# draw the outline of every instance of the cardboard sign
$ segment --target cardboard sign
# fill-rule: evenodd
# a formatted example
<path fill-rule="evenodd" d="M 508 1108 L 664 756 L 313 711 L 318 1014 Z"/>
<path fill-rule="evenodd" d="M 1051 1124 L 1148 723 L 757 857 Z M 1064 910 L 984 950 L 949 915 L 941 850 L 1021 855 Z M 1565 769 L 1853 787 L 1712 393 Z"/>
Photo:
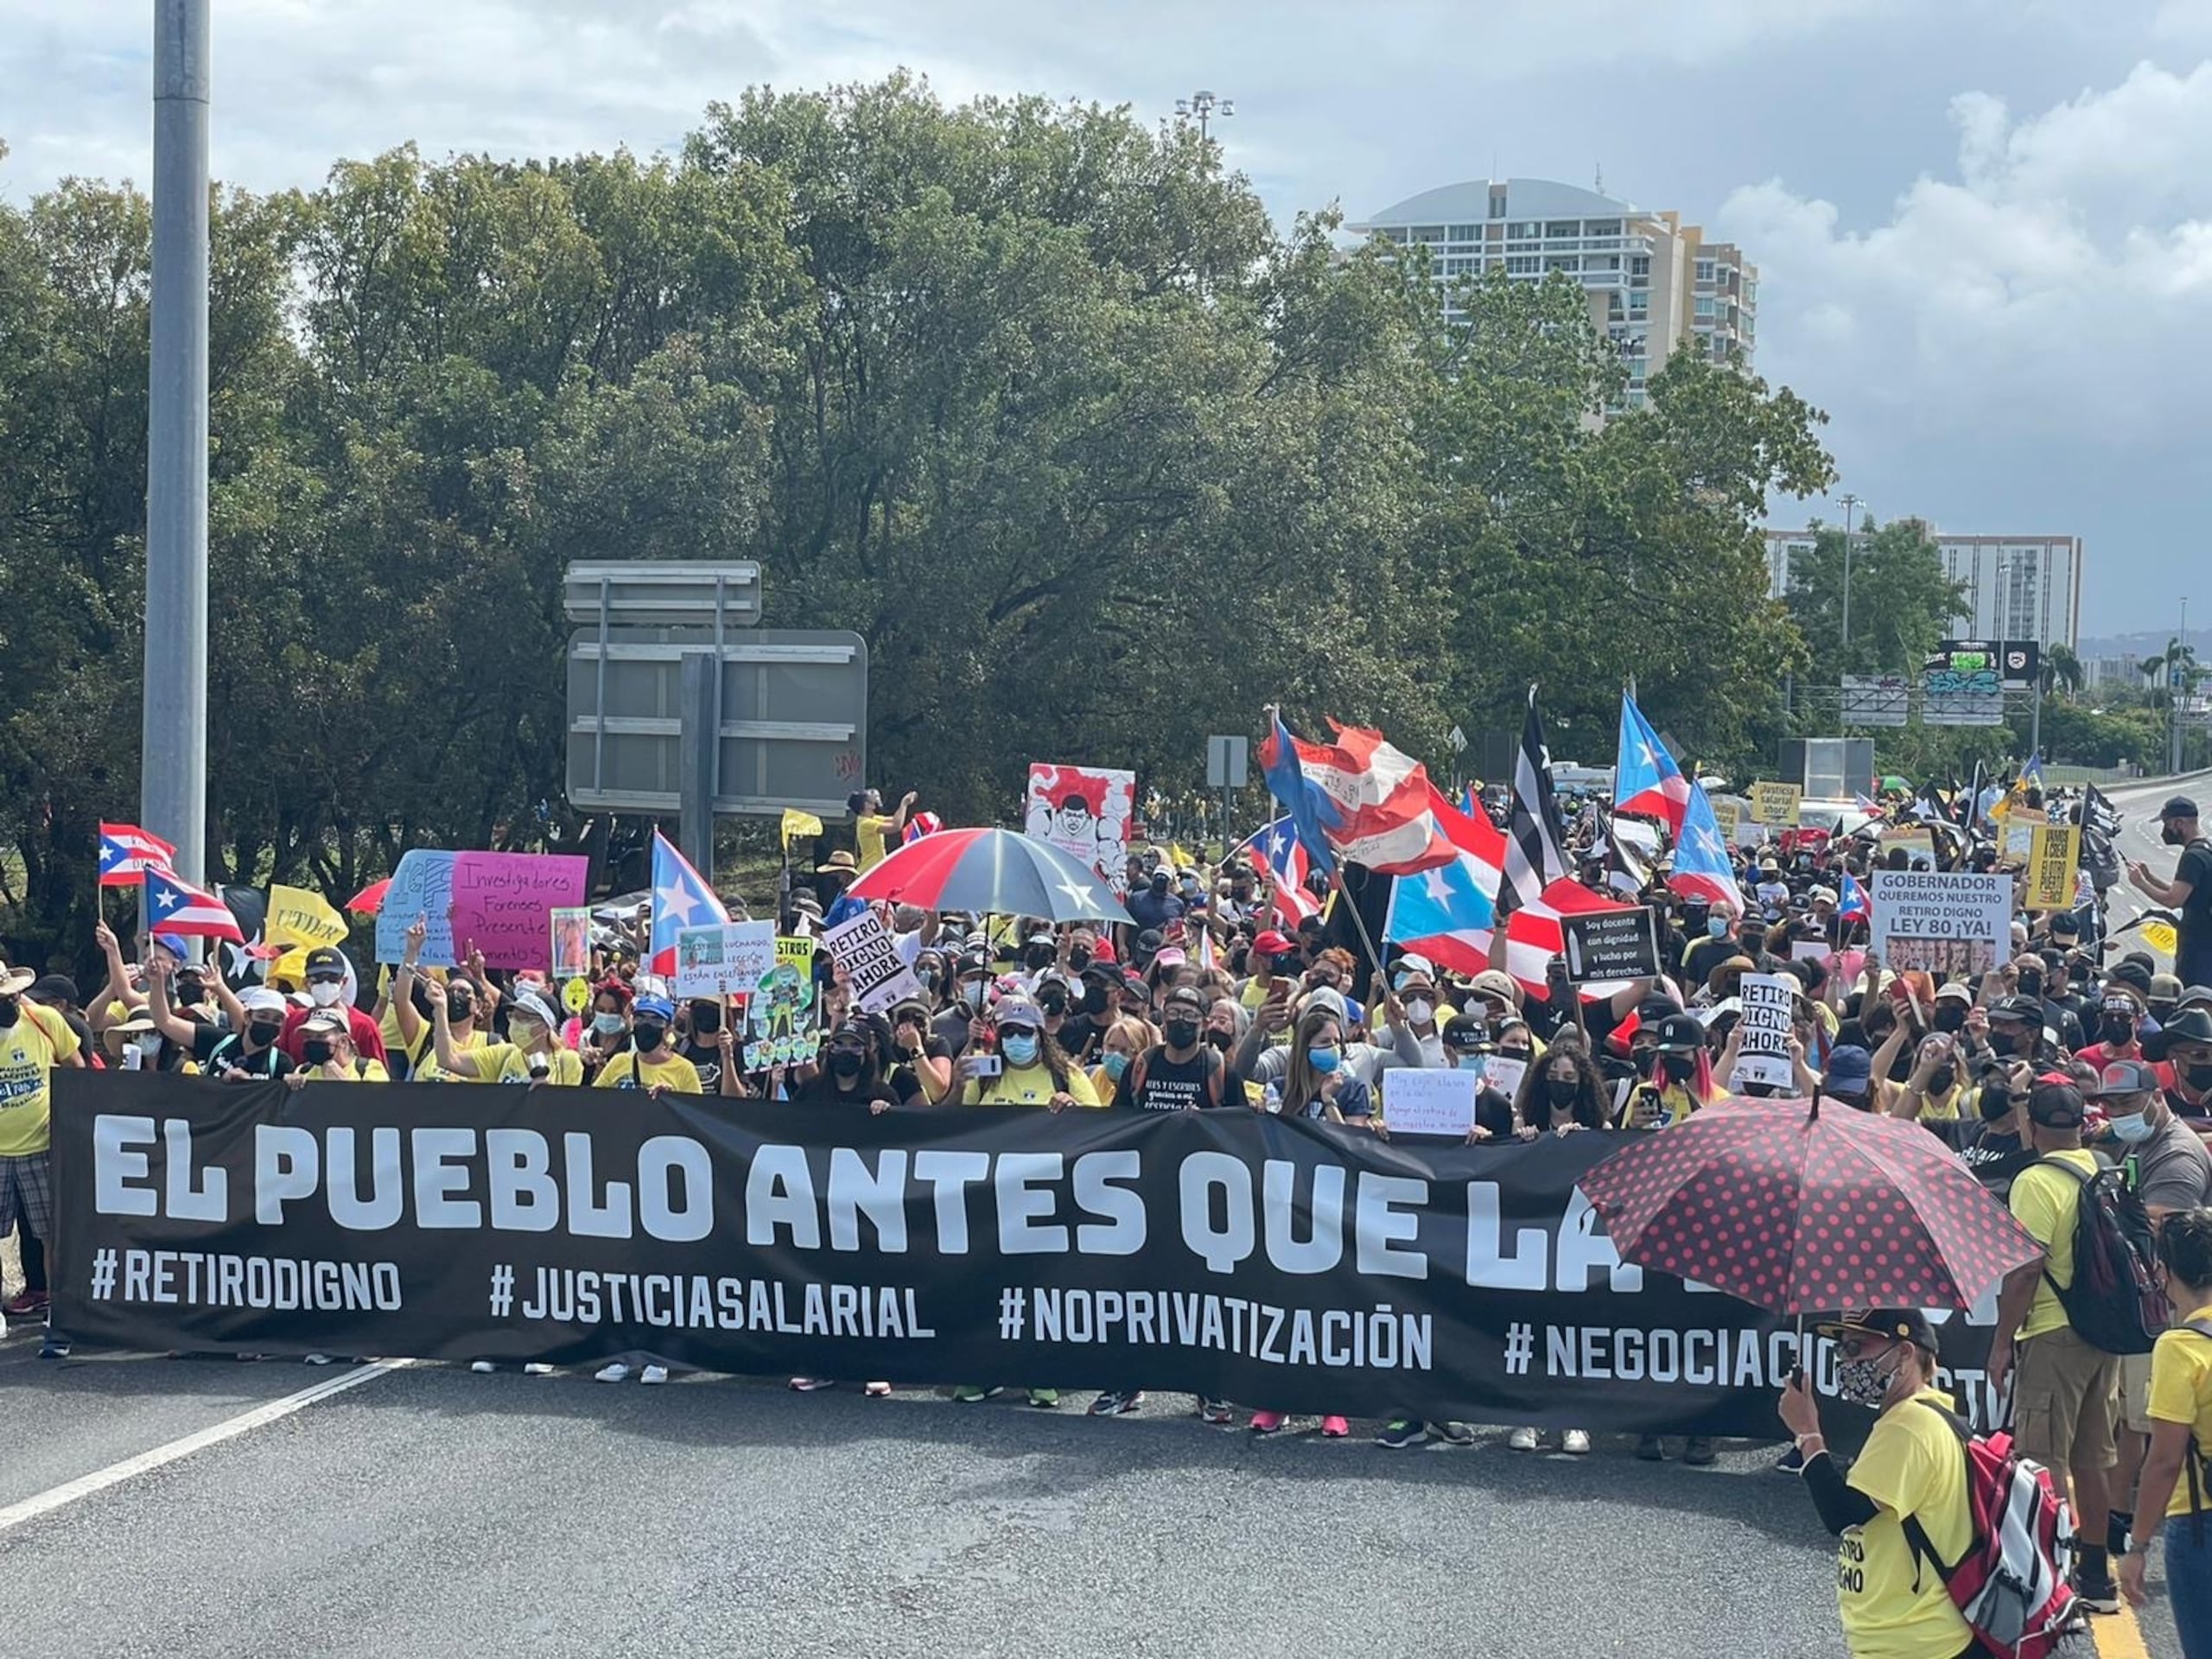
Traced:
<path fill-rule="evenodd" d="M 1900 826 L 1881 831 L 1878 843 L 1885 853 L 1891 849 L 1903 847 L 1907 852 L 1910 869 L 1917 870 L 1933 870 L 1936 867 L 1936 849 L 1933 831 L 1924 824 Z"/>
<path fill-rule="evenodd" d="M 1656 976 L 1660 972 L 1653 913 L 1647 906 L 1630 910 L 1560 916 L 1568 978 L 1574 983 L 1642 979 Z"/>
<path fill-rule="evenodd" d="M 551 950 L 550 969 L 552 977 L 564 980 L 582 977 L 589 972 L 591 918 L 588 907 L 563 907 L 550 910 Z"/>
<path fill-rule="evenodd" d="M 1993 874 L 1876 870 L 1868 882 L 1872 912 L 1870 943 L 1887 968 L 1897 970 L 1923 969 L 1939 981 L 1985 972 L 2010 956 L 2012 883 L 2009 876 Z"/>
<path fill-rule="evenodd" d="M 1743 824 L 1743 809 L 1738 802 L 1726 799 L 1717 799 L 1711 802 L 1717 826 L 1725 841 L 1731 845 L 1739 844 Z"/>
<path fill-rule="evenodd" d="M 1516 1099 L 1529 1065 L 1530 1062 L 1519 1057 L 1494 1053 L 1484 1057 L 1484 1065 L 1480 1076 L 1487 1086 L 1503 1095 L 1510 1100 Z"/>
<path fill-rule="evenodd" d="M 791 965 L 803 977 L 811 978 L 817 941 L 810 937 L 781 936 L 776 939 L 775 956 L 778 963 Z"/>
<path fill-rule="evenodd" d="M 1773 782 L 1753 783 L 1749 789 L 1751 818 L 1759 824 L 1796 826 L 1800 822 L 1803 790 L 1802 785 Z"/>
<path fill-rule="evenodd" d="M 1790 957 L 1792 960 L 1826 960 L 1834 948 L 1824 939 L 1796 939 L 1791 942 Z"/>
<path fill-rule="evenodd" d="M 2028 891 L 2024 904 L 2032 910 L 2065 910 L 2075 905 L 2080 853 L 2081 831 L 2078 826 L 2044 824 L 2034 829 L 2028 863 Z"/>
<path fill-rule="evenodd" d="M 1126 857 L 1135 817 L 1134 772 L 1033 762 L 1024 805 L 1024 831 L 1032 837 L 1048 842 L 1098 874 L 1117 897 L 1126 896 Z"/>
<path fill-rule="evenodd" d="M 1464 1141 L 1474 1124 L 1477 1099 L 1484 1075 L 1471 1071 L 1434 1069 L 1395 1068 L 1385 1074 L 1382 1087 L 1385 1125 L 1392 1135 L 1446 1135 Z"/>
<path fill-rule="evenodd" d="M 452 930 L 462 950 L 481 952 L 486 966 L 502 969 L 536 969 L 544 967 L 552 910 L 584 905 L 589 861 L 583 855 L 467 851 L 454 855 L 452 890 Z"/>
<path fill-rule="evenodd" d="M 677 997 L 717 998 L 728 993 L 752 993 L 775 964 L 775 936 L 772 922 L 744 922 L 678 929 L 677 935 L 674 989 Z"/>
<path fill-rule="evenodd" d="M 804 973 L 787 962 L 779 962 L 764 975 L 746 1003 L 745 1014 L 748 1038 L 744 1052 L 747 1070 L 759 1071 L 775 1066 L 812 1062 L 819 1050 L 819 1036 L 811 1021 L 815 988 L 810 973 Z"/>
<path fill-rule="evenodd" d="M 2024 866 L 2031 859 L 2036 832 L 2047 827 L 2047 814 L 2041 810 L 2023 806 L 2013 806 L 2005 815 L 2003 821 L 2001 856 L 2004 861 Z"/>
<path fill-rule="evenodd" d="M 885 1012 L 902 998 L 922 996 L 920 982 L 899 953 L 894 936 L 874 912 L 863 912 L 826 931 L 823 939 L 849 980 L 855 1007 L 865 1012 Z"/>
<path fill-rule="evenodd" d="M 350 931 L 345 920 L 321 894 L 309 890 L 279 884 L 271 884 L 263 938 L 270 944 L 307 946 L 342 945 Z"/>
<path fill-rule="evenodd" d="M 1738 1055 L 1733 1075 L 1733 1083 L 1787 1087 L 1793 1082 L 1794 1068 L 1789 1052 L 1795 1000 L 1802 985 L 1794 976 L 1748 974 L 1742 976 L 1739 993 L 1743 1008 L 1737 1029 Z"/>
<path fill-rule="evenodd" d="M 419 917 L 427 922 L 427 937 L 417 961 L 423 965 L 449 967 L 455 965 L 452 919 L 454 872 L 458 855 L 448 851 L 417 849 L 404 853 L 394 873 L 376 925 L 375 955 L 378 963 L 397 963 L 404 957 L 407 931 Z"/>

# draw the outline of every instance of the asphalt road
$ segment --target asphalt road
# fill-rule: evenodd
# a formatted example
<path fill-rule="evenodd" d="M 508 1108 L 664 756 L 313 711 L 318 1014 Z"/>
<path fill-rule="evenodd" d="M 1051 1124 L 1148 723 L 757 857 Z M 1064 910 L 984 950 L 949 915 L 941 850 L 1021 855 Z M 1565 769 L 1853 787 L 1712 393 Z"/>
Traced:
<path fill-rule="evenodd" d="M 2141 860 L 2161 879 L 2171 879 L 2179 850 L 2161 844 L 2159 822 L 2153 816 L 2164 801 L 2179 792 L 2202 804 L 2212 792 L 2212 773 L 2198 773 L 2181 779 L 2105 791 L 2123 816 L 2116 849 L 2123 861 L 2122 879 L 2107 895 L 2107 922 L 2113 931 L 2155 906 L 2126 881 L 2124 865 Z M 2171 968 L 2171 957 L 2151 947 L 2139 931 L 2115 934 L 2123 949 L 2150 949 L 2163 969 Z"/>

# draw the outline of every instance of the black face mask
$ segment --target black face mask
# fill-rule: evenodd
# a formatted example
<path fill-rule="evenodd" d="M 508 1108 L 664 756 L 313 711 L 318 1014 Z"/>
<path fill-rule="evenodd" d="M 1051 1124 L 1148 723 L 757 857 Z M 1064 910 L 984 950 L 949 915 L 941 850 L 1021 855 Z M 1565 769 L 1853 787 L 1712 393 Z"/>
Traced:
<path fill-rule="evenodd" d="M 838 1049 L 831 1052 L 828 1058 L 829 1067 L 832 1073 L 842 1078 L 851 1078 L 858 1077 L 865 1068 L 865 1056 L 861 1052 L 848 1049 Z"/>
<path fill-rule="evenodd" d="M 1177 1049 L 1192 1047 L 1198 1041 L 1199 1031 L 1198 1022 L 1192 1020 L 1180 1019 L 1166 1021 L 1162 1028 L 1164 1037 L 1168 1046 Z"/>
<path fill-rule="evenodd" d="M 2108 1046 L 2123 1046 L 2133 1041 L 2137 1025 L 2133 1019 L 2124 1016 L 2107 1016 L 2101 1020 L 2098 1029 L 2100 1039 Z"/>
<path fill-rule="evenodd" d="M 1932 1024 L 1936 1031 L 1954 1034 L 1964 1028 L 1967 1011 L 1955 1001 L 1938 1004 L 1933 1011 Z"/>
<path fill-rule="evenodd" d="M 1095 1018 L 1106 1013 L 1109 1006 L 1109 992 L 1103 985 L 1092 984 L 1086 986 L 1082 1005 L 1084 1013 Z"/>
<path fill-rule="evenodd" d="M 1233 1034 L 1229 1031 L 1214 1030 L 1205 1033 L 1205 1041 L 1215 1049 L 1225 1052 L 1231 1049 L 1235 1041 Z"/>
<path fill-rule="evenodd" d="M 1169 885 L 1168 879 L 1163 874 L 1154 876 L 1150 884 L 1150 889 L 1155 895 L 1166 893 Z"/>
<path fill-rule="evenodd" d="M 464 997 L 448 997 L 447 1005 L 449 1020 L 454 1021 L 466 1020 L 473 1015 L 473 999 Z"/>
<path fill-rule="evenodd" d="M 1645 1077 L 1651 1075 L 1656 1060 L 1656 1051 L 1647 1049 L 1631 1051 L 1630 1060 L 1637 1075 Z"/>
<path fill-rule="evenodd" d="M 1068 999 L 1065 991 L 1057 987 L 1048 987 L 1039 994 L 1037 1000 L 1040 1009 L 1048 1015 L 1062 1015 L 1067 1011 Z"/>
<path fill-rule="evenodd" d="M 12 1027 L 17 1021 L 19 1015 L 20 999 L 15 995 L 0 996 L 0 1028 Z"/>
<path fill-rule="evenodd" d="M 1938 1095 L 1948 1093 L 1956 1082 L 1956 1071 L 1955 1067 L 1947 1065 L 1935 1069 L 1929 1075 L 1929 1088 Z"/>
<path fill-rule="evenodd" d="M 695 1004 L 690 1011 L 691 1027 L 695 1035 L 704 1037 L 718 1034 L 721 1025 L 721 1009 L 712 1004 Z"/>
<path fill-rule="evenodd" d="M 1993 1051 L 2002 1055 L 2012 1056 L 2024 1052 L 2029 1040 L 2025 1033 L 1993 1027 L 1989 1033 L 1989 1044 Z"/>
<path fill-rule="evenodd" d="M 1579 1079 L 1567 1079 L 1547 1078 L 1544 1084 L 1546 1097 L 1550 1106 L 1556 1109 L 1572 1106 L 1579 1097 L 1580 1091 Z"/>
<path fill-rule="evenodd" d="M 636 1048 L 641 1052 L 650 1052 L 659 1048 L 666 1038 L 666 1028 L 658 1025 L 640 1023 L 632 1027 L 632 1035 Z"/>
<path fill-rule="evenodd" d="M 1052 946 L 1046 944 L 1035 944 L 1025 948 L 1023 958 L 1026 969 L 1033 974 L 1040 972 L 1051 966 L 1056 958 L 1056 953 Z"/>
<path fill-rule="evenodd" d="M 1695 1071 L 1695 1056 L 1673 1055 L 1662 1056 L 1660 1064 L 1667 1078 L 1675 1084 L 1686 1084 L 1694 1077 Z"/>
<path fill-rule="evenodd" d="M 2183 1068 L 2182 1076 L 2190 1088 L 2200 1092 L 2212 1090 L 2212 1062 L 2196 1062 Z"/>
<path fill-rule="evenodd" d="M 209 993 L 205 984 L 196 981 L 179 982 L 175 1001 L 181 1007 L 197 1007 L 204 1006 L 208 1000 Z"/>
<path fill-rule="evenodd" d="M 334 1056 L 334 1046 L 328 1041 L 309 1039 L 302 1045 L 302 1057 L 307 1065 L 317 1067 L 328 1064 Z"/>
<path fill-rule="evenodd" d="M 1093 958 L 1092 952 L 1089 948 L 1078 945 L 1072 948 L 1069 954 L 1069 960 L 1073 968 L 1079 972 L 1089 966 Z"/>
<path fill-rule="evenodd" d="M 1985 1122 L 1995 1122 L 2009 1116 L 2013 1109 L 2013 1102 L 2009 1091 L 2001 1086 L 1985 1084 L 1979 1094 L 1979 1112 Z"/>
<path fill-rule="evenodd" d="M 248 1021 L 245 1033 L 255 1047 L 263 1048 L 272 1046 L 277 1040 L 282 1032 L 282 1022 L 257 1020 Z"/>

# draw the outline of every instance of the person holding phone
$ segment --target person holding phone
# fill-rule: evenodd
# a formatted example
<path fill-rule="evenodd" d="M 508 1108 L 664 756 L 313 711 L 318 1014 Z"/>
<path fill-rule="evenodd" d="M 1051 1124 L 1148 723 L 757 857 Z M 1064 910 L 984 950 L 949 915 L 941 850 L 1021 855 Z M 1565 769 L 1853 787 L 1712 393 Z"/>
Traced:
<path fill-rule="evenodd" d="M 1096 1108 L 1103 1104 L 1090 1080 L 1046 1033 L 1043 1012 L 1028 998 L 1017 993 L 1002 997 L 995 1008 L 985 1042 L 963 1055 L 955 1070 L 961 1084 L 960 1104 L 970 1106 L 1045 1106 L 1056 1112 L 1074 1107 Z"/>

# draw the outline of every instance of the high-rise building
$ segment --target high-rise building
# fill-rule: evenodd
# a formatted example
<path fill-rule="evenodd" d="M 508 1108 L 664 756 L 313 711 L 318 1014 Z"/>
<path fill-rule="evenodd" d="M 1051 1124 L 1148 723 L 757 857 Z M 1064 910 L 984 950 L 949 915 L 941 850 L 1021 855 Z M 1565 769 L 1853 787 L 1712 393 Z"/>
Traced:
<path fill-rule="evenodd" d="M 1947 578 L 1965 584 L 1963 607 L 1948 623 L 1955 638 L 2033 640 L 2041 645 L 2077 647 L 2083 545 L 2080 537 L 1957 535 L 1930 531 Z M 1788 593 L 1793 561 L 1814 544 L 1811 530 L 1767 530 L 1770 595 L 1778 598 Z"/>
<path fill-rule="evenodd" d="M 1677 349 L 1750 365 L 1755 346 L 1758 270 L 1733 245 L 1712 241 L 1672 211 L 1649 212 L 1591 190 L 1545 180 L 1469 181 L 1423 192 L 1347 228 L 1357 233 L 1381 236 L 1397 245 L 1427 248 L 1446 319 L 1459 315 L 1450 289 L 1462 278 L 1500 268 L 1510 278 L 1536 281 L 1556 270 L 1568 275 L 1589 291 L 1592 322 L 1616 343 L 1630 372 L 1626 405 L 1642 407 L 1647 381 Z"/>

